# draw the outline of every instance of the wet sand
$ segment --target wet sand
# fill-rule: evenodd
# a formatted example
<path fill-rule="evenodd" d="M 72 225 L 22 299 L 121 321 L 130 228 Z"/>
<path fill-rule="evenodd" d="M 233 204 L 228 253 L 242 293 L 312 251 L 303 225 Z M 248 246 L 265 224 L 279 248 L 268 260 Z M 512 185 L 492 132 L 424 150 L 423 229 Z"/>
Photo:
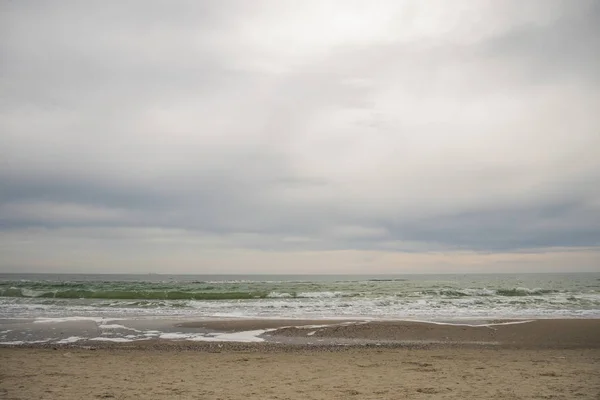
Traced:
<path fill-rule="evenodd" d="M 154 340 L 117 344 L 100 342 L 0 348 L 0 398 L 21 399 L 91 399 L 100 398 L 133 399 L 143 398 L 156 399 L 423 399 L 600 399 L 600 320 L 543 320 L 519 324 L 480 326 L 461 326 L 400 322 L 347 323 L 338 321 L 326 321 L 334 325 L 317 327 L 310 325 L 325 325 L 325 321 L 218 321 L 185 322 L 185 329 L 232 331 L 281 328 L 267 333 L 270 337 L 264 343 L 228 343 Z M 349 340 L 352 345 L 339 345 Z"/>
<path fill-rule="evenodd" d="M 178 324 L 183 327 L 230 331 L 244 331 L 264 329 L 277 329 L 267 333 L 265 337 L 278 341 L 286 342 L 285 338 L 297 339 L 286 343 L 317 343 L 321 340 L 326 343 L 332 343 L 348 341 L 352 343 L 397 343 L 416 344 L 420 343 L 464 345 L 499 345 L 505 347 L 528 348 L 600 348 L 600 320 L 590 319 L 553 319 L 529 321 L 492 321 L 486 324 L 468 325 L 443 324 L 403 321 L 329 321 L 259 320 L 203 321 Z"/>

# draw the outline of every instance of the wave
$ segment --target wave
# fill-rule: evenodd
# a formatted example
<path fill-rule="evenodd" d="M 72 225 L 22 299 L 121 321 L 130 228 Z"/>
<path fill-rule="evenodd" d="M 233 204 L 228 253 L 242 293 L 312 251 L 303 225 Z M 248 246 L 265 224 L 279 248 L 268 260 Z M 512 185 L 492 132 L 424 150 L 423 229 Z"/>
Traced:
<path fill-rule="evenodd" d="M 504 289 L 500 289 L 496 290 L 496 294 L 500 296 L 525 296 L 542 295 L 556 293 L 559 291 L 548 289 L 544 289 L 538 288 L 532 289 L 520 287 L 518 288 Z"/>
<path fill-rule="evenodd" d="M 107 291 L 95 290 L 75 290 L 35 291 L 30 289 L 11 288 L 0 291 L 0 297 L 42 298 L 67 299 L 104 299 L 127 300 L 231 300 L 254 299 L 266 298 L 269 294 L 265 292 L 216 292 L 212 293 L 200 292 L 170 291 L 123 291 L 113 290 Z"/>
<path fill-rule="evenodd" d="M 304 292 L 284 291 L 213 291 L 216 287 L 210 286 L 188 290 L 178 290 L 171 288 L 117 288 L 113 289 L 105 288 L 84 288 L 75 286 L 51 287 L 53 288 L 41 287 L 36 288 L 28 287 L 14 287 L 0 289 L 0 297 L 66 299 L 164 300 L 232 300 L 255 299 L 323 299 L 362 297 L 370 297 L 368 293 L 349 291 L 308 291 Z M 516 287 L 512 288 L 493 289 L 479 288 L 424 290 L 411 295 L 407 293 L 397 293 L 395 297 L 412 297 L 416 294 L 431 297 L 457 298 L 462 297 L 485 297 L 494 296 L 509 297 L 542 296 L 559 292 L 559 291 L 549 289 Z"/>
<path fill-rule="evenodd" d="M 537 296 L 551 294 L 559 292 L 560 291 L 549 289 L 535 288 L 533 289 L 521 287 L 516 288 L 492 289 L 454 289 L 428 290 L 422 291 L 420 294 L 449 297 L 469 297 L 492 296 L 514 297 L 525 296 Z"/>
<path fill-rule="evenodd" d="M 319 299 L 337 298 L 346 297 L 354 297 L 361 296 L 361 293 L 351 292 L 327 291 L 315 292 L 290 292 L 292 293 L 284 292 L 271 292 L 265 297 L 272 298 L 296 298 Z"/>
<path fill-rule="evenodd" d="M 439 290 L 426 290 L 419 293 L 424 295 L 450 297 L 471 297 L 488 296 L 492 296 L 497 293 L 495 291 L 487 289 L 443 289 Z"/>

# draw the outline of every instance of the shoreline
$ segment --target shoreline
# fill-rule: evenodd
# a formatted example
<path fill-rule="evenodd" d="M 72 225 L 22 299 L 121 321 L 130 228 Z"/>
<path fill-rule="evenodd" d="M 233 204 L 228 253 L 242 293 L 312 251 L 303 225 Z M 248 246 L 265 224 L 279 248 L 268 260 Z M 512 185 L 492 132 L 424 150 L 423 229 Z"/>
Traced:
<path fill-rule="evenodd" d="M 107 319 L 100 322 L 87 320 L 0 325 L 0 348 L 20 347 L 33 348 L 91 347 L 98 348 L 133 348 L 146 349 L 169 348 L 174 344 L 183 348 L 211 349 L 215 346 L 245 347 L 252 348 L 263 346 L 266 350 L 297 346 L 304 348 L 317 347 L 354 347 L 377 346 L 392 348 L 397 347 L 475 347 L 539 349 L 591 349 L 600 348 L 600 319 L 491 320 L 484 324 L 471 324 L 440 322 L 373 320 L 314 320 L 258 319 L 162 320 L 115 320 Z"/>

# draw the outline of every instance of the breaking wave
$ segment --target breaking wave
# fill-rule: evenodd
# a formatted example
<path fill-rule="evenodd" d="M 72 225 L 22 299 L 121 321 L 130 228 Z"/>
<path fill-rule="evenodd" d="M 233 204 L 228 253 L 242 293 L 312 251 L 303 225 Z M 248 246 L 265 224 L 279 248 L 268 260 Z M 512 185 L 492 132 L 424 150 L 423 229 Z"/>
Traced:
<path fill-rule="evenodd" d="M 450 297 L 476 297 L 485 296 L 483 297 L 492 296 L 514 297 L 523 296 L 539 296 L 557 293 L 560 291 L 549 289 L 535 288 L 533 289 L 521 287 L 516 288 L 496 289 L 453 289 L 431 290 L 426 290 L 421 292 L 422 294 L 427 295 Z"/>
<path fill-rule="evenodd" d="M 266 298 L 269 293 L 261 292 L 196 292 L 174 291 L 122 291 L 112 290 L 108 291 L 80 290 L 61 290 L 44 292 L 18 288 L 11 288 L 0 291 L 0 297 L 50 298 L 59 299 L 104 299 L 127 300 L 222 300 L 253 299 Z"/>

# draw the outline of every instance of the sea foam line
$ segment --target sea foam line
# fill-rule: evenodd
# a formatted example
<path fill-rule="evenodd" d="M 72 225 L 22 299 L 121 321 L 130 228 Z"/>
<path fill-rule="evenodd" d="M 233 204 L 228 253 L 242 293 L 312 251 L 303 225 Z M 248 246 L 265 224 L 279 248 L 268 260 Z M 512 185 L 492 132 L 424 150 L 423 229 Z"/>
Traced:
<path fill-rule="evenodd" d="M 481 324 L 473 324 L 454 322 L 441 322 L 435 321 L 417 320 L 413 320 L 402 319 L 398 320 L 388 320 L 391 322 L 411 322 L 429 324 L 438 325 L 455 326 L 478 327 L 486 327 L 506 325 L 511 325 L 529 323 L 536 321 L 534 320 L 528 320 L 510 321 L 493 323 Z M 386 322 L 383 319 L 382 322 Z"/>
<path fill-rule="evenodd" d="M 207 342 L 244 342 L 248 343 L 253 342 L 264 342 L 264 339 L 258 336 L 276 329 L 265 329 L 263 330 L 257 330 L 237 332 L 227 333 L 212 333 L 208 334 L 175 332 L 165 333 L 161 333 L 158 339 L 175 340 L 206 341 Z"/>
<path fill-rule="evenodd" d="M 32 322 L 37 323 L 61 323 L 65 322 L 86 321 L 92 321 L 96 323 L 103 324 L 114 321 L 125 320 L 125 318 L 116 318 L 94 317 L 76 316 L 71 317 L 38 317 Z"/>

